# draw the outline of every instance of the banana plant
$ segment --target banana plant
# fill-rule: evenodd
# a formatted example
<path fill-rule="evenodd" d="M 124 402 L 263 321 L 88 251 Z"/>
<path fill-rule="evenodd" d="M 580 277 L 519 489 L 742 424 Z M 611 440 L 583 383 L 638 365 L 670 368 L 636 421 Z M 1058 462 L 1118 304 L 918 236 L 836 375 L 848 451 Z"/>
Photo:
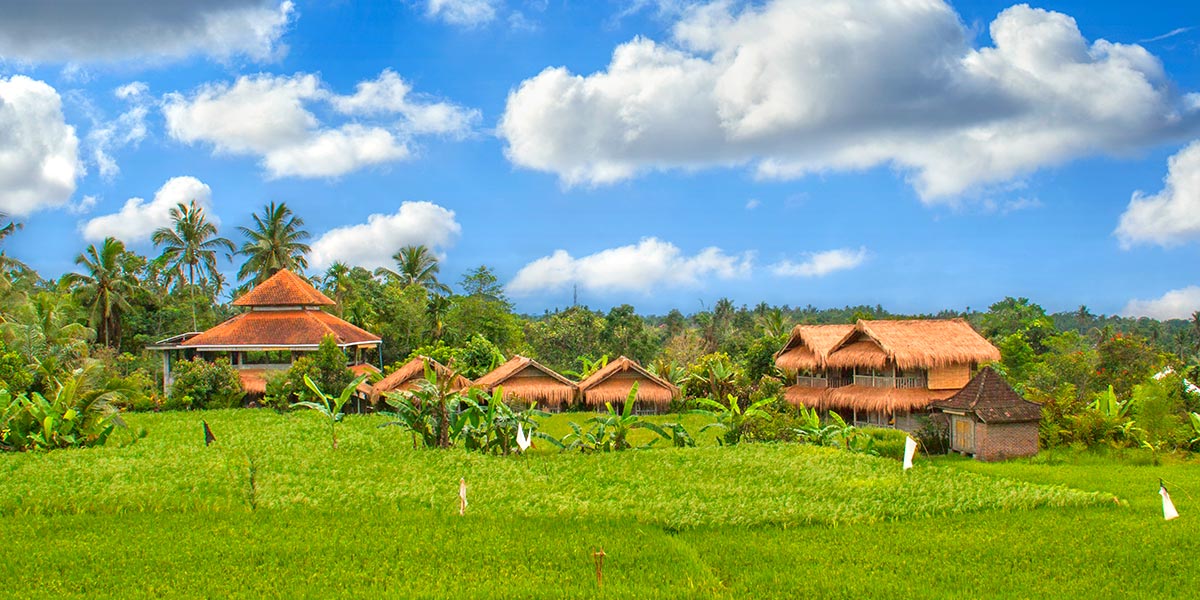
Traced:
<path fill-rule="evenodd" d="M 337 397 L 330 396 L 322 391 L 319 387 L 308 375 L 303 376 L 306 385 L 320 402 L 306 401 L 293 402 L 292 407 L 300 407 L 315 410 L 325 416 L 329 423 L 333 450 L 338 449 L 338 442 L 336 434 L 335 425 L 342 420 L 343 416 L 342 410 L 360 384 L 368 378 L 365 374 L 348 383 Z"/>
<path fill-rule="evenodd" d="M 746 408 L 742 409 L 736 396 L 727 394 L 728 406 L 708 398 L 699 398 L 695 401 L 701 406 L 709 407 L 709 409 L 697 409 L 691 412 L 712 416 L 717 420 L 701 428 L 701 433 L 709 429 L 719 427 L 725 430 L 724 434 L 717 441 L 722 445 L 736 445 L 741 441 L 744 435 L 746 426 L 750 421 L 758 419 L 771 420 L 772 416 L 761 408 L 776 401 L 775 398 L 766 398 L 752 404 Z"/>
<path fill-rule="evenodd" d="M 836 437 L 838 433 L 838 427 L 832 424 L 822 424 L 816 408 L 798 407 L 797 417 L 798 427 L 793 429 L 801 441 L 820 446 L 836 445 Z"/>
<path fill-rule="evenodd" d="M 605 402 L 606 412 L 592 418 L 587 421 L 596 424 L 602 432 L 607 433 L 608 437 L 602 450 L 609 451 L 622 451 L 632 447 L 628 440 L 629 434 L 636 429 L 646 429 L 655 433 L 662 439 L 670 439 L 669 435 L 658 425 L 632 413 L 637 397 L 638 383 L 634 382 L 623 406 L 619 411 L 609 402 Z M 651 446 L 659 440 L 655 439 L 638 448 L 644 449 Z"/>
<path fill-rule="evenodd" d="M 1194 436 L 1189 440 L 1189 444 L 1193 446 L 1193 448 L 1200 444 L 1200 413 L 1194 412 L 1188 413 L 1189 421 L 1193 430 Z"/>

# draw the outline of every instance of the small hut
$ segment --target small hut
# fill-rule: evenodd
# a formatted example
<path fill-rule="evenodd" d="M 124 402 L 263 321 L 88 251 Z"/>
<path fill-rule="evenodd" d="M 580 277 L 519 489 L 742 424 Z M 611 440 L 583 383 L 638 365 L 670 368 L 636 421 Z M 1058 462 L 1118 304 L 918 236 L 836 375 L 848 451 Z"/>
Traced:
<path fill-rule="evenodd" d="M 473 386 L 490 394 L 498 387 L 502 388 L 505 402 L 514 405 L 530 406 L 535 403 L 540 407 L 550 412 L 558 412 L 574 400 L 578 392 L 578 386 L 565 377 L 532 359 L 518 355 L 513 357 L 492 371 L 476 379 Z"/>
<path fill-rule="evenodd" d="M 372 386 L 371 403 L 376 405 L 384 393 L 402 391 L 410 391 L 416 389 L 417 383 L 425 378 L 426 365 L 430 367 L 440 381 L 446 378 L 452 378 L 451 391 L 460 391 L 473 385 L 471 381 L 448 368 L 432 358 L 424 356 L 417 356 L 382 379 Z"/>
<path fill-rule="evenodd" d="M 672 384 L 650 373 L 634 361 L 624 356 L 621 356 L 579 383 L 578 387 L 585 405 L 600 410 L 606 402 L 622 407 L 634 384 L 639 384 L 634 410 L 640 414 L 665 412 L 673 399 L 679 397 L 680 390 Z"/>
<path fill-rule="evenodd" d="M 1038 426 L 1043 414 L 1041 405 L 1024 399 L 993 369 L 985 367 L 959 392 L 946 400 L 934 403 L 933 407 L 948 418 L 952 451 L 974 455 L 978 460 L 987 461 L 1034 455 L 1038 452 Z"/>

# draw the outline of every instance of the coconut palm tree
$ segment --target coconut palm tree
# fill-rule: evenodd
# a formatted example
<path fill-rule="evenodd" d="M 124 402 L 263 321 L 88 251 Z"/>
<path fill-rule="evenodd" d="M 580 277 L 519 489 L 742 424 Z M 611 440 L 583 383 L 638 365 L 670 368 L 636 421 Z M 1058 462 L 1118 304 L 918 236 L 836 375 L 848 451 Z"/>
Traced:
<path fill-rule="evenodd" d="M 309 233 L 303 229 L 304 221 L 283 203 L 272 202 L 262 208 L 262 214 L 253 214 L 254 228 L 237 227 L 246 239 L 238 252 L 247 258 L 238 273 L 238 281 L 247 280 L 253 285 L 261 283 L 279 270 L 301 271 L 308 267 L 305 255 L 311 250 L 303 241 L 311 237 Z"/>
<path fill-rule="evenodd" d="M 125 245 L 120 241 L 108 236 L 98 248 L 94 243 L 76 257 L 75 263 L 85 269 L 85 274 L 70 274 L 68 277 L 85 304 L 91 308 L 91 325 L 106 346 L 119 345 L 122 313 L 130 309 L 128 299 L 133 293 L 137 285 L 136 279 L 124 270 L 120 260 L 125 252 Z"/>
<path fill-rule="evenodd" d="M 180 203 L 170 210 L 171 227 L 161 227 L 153 233 L 152 240 L 156 247 L 162 246 L 162 259 L 167 263 L 177 285 L 183 283 L 185 270 L 193 319 L 193 329 L 197 329 L 194 292 L 197 276 L 206 281 L 212 279 L 217 273 L 217 250 L 224 250 L 228 260 L 236 250 L 232 242 L 218 235 L 217 227 L 207 219 L 202 208 L 193 200 L 186 205 Z"/>
<path fill-rule="evenodd" d="M 342 317 L 344 313 L 344 302 L 347 296 L 352 290 L 352 283 L 350 277 L 351 268 L 345 263 L 337 260 L 328 267 L 321 281 L 327 294 L 331 295 L 336 304 L 335 309 L 338 317 Z"/>
<path fill-rule="evenodd" d="M 406 285 L 417 284 L 431 291 L 439 291 L 443 293 L 449 293 L 449 287 L 436 281 L 440 268 L 436 257 L 426 245 L 409 245 L 403 247 L 392 257 L 396 262 L 399 269 L 395 271 L 382 267 L 376 270 L 376 275 L 392 278 Z"/>

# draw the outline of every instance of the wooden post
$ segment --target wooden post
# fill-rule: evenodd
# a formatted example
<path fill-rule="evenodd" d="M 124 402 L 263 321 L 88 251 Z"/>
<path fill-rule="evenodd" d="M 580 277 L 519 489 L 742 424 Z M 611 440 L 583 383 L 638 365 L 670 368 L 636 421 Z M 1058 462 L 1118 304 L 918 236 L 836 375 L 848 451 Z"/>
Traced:
<path fill-rule="evenodd" d="M 170 369 L 170 350 L 163 350 L 163 393 L 165 397 L 168 394 Z"/>
<path fill-rule="evenodd" d="M 597 551 L 593 550 L 592 556 L 594 561 L 598 588 L 602 584 L 602 578 L 603 562 L 606 555 L 602 547 Z"/>

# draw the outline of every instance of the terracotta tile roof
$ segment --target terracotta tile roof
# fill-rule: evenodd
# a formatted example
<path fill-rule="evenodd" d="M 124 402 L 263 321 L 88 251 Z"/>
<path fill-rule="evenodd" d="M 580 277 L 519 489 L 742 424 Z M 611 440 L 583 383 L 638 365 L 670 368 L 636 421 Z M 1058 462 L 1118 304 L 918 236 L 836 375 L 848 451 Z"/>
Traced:
<path fill-rule="evenodd" d="M 779 368 L 796 371 L 806 369 L 814 369 L 823 368 L 830 352 L 848 333 L 854 329 L 854 325 L 846 324 L 833 324 L 831 325 L 797 325 L 793 328 L 789 339 L 782 350 L 776 354 L 776 364 Z"/>
<path fill-rule="evenodd" d="M 306 280 L 288 270 L 281 270 L 233 302 L 234 306 L 253 307 L 280 306 L 334 306 L 335 302 L 316 289 Z"/>
<path fill-rule="evenodd" d="M 492 371 L 476 379 L 473 386 L 491 394 L 497 386 L 503 388 L 505 399 L 519 399 L 557 406 L 572 401 L 577 393 L 578 386 L 563 376 L 532 359 L 518 355 L 513 357 Z"/>
<path fill-rule="evenodd" d="M 599 405 L 605 402 L 624 401 L 630 392 L 634 381 L 638 382 L 638 400 L 659 404 L 667 404 L 679 395 L 679 389 L 670 383 L 650 373 L 634 361 L 624 356 L 621 356 L 582 381 L 578 385 L 580 391 L 583 395 L 584 403 L 590 405 Z"/>
<path fill-rule="evenodd" d="M 331 334 L 337 339 L 339 345 L 367 344 L 379 342 L 380 338 L 335 316 L 319 310 L 305 309 L 271 311 L 253 310 L 234 317 L 180 344 L 183 348 L 199 348 L 249 346 L 270 347 L 317 347 L 326 335 Z"/>
<path fill-rule="evenodd" d="M 974 413 L 985 423 L 1009 423 L 1039 421 L 1042 417 L 1042 405 L 1024 399 L 993 369 L 989 367 L 983 369 L 961 390 L 953 396 L 941 402 L 935 403 L 935 408 Z"/>

